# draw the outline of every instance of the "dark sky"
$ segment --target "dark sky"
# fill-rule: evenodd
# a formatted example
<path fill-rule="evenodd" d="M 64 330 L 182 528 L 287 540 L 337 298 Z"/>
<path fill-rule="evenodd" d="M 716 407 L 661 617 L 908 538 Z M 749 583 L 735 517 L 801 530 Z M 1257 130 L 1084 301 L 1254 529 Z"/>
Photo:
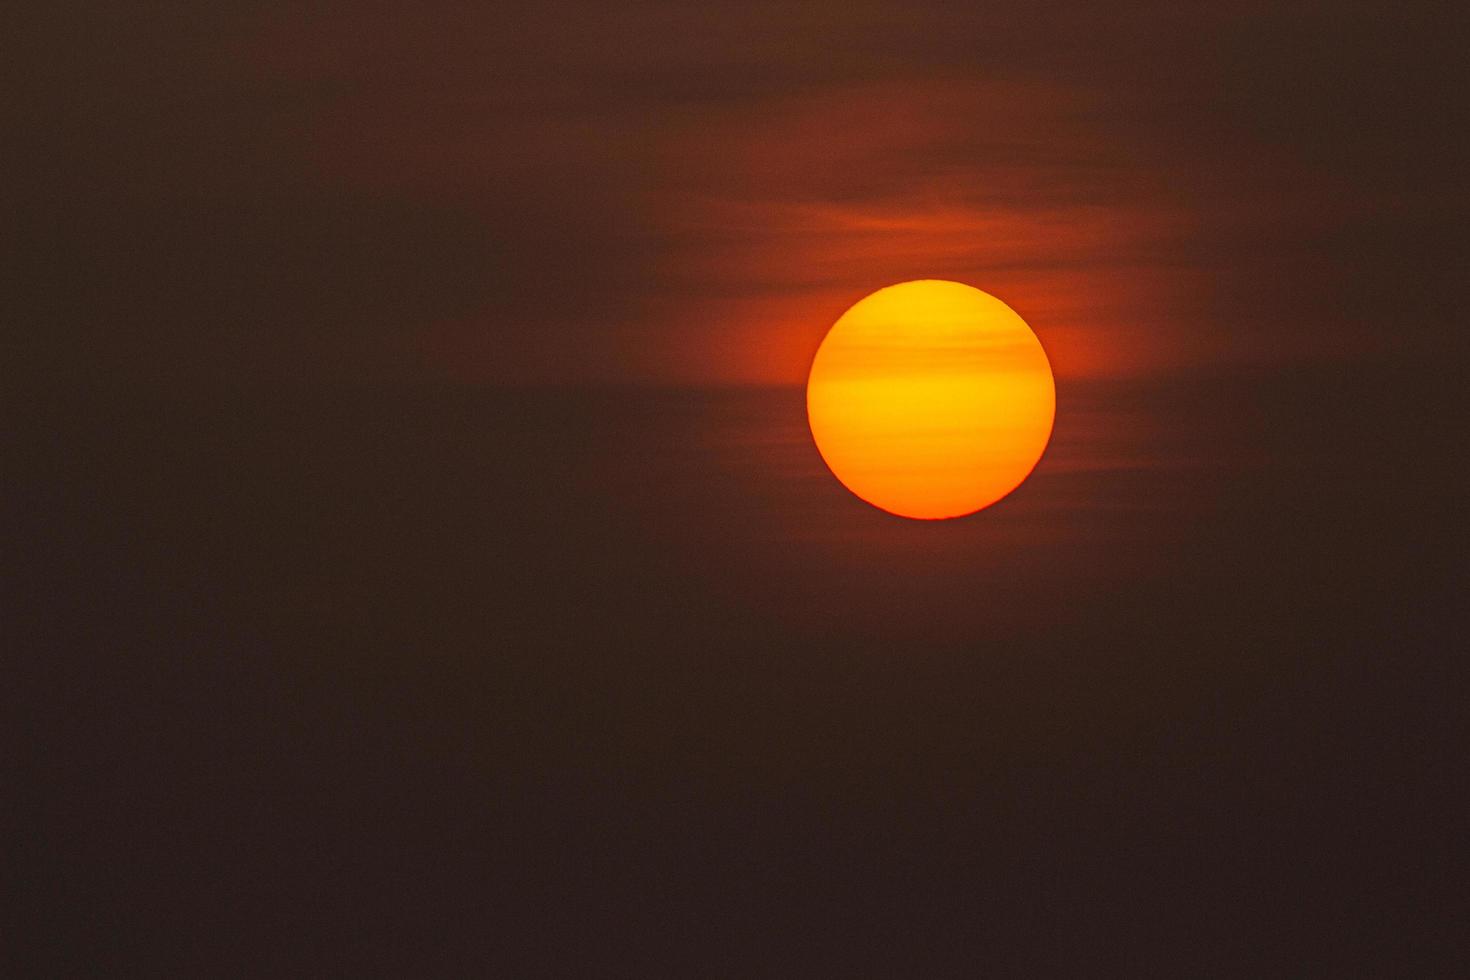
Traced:
<path fill-rule="evenodd" d="M 1458 331 L 1454 292 L 1464 265 L 1465 70 L 1453 4 L 1169 4 L 1117 7 L 851 3 L 570 4 L 58 5 L 16 13 L 6 101 L 12 236 L 21 296 L 21 343 L 53 370 L 186 384 L 222 376 L 309 384 L 374 381 L 800 381 L 823 330 L 852 301 L 884 283 L 925 276 L 967 280 L 1005 298 L 1037 327 L 1064 376 L 1127 376 L 1222 363 L 1279 363 L 1433 353 Z"/>
<path fill-rule="evenodd" d="M 1467 731 L 1463 428 L 1468 30 L 1461 4 L 428 3 L 405 4 L 27 3 L 1 13 L 0 631 L 7 886 L 15 896 L 0 973 L 9 976 L 969 977 L 973 976 L 1465 976 Z M 879 286 L 922 276 L 959 279 L 999 295 L 1036 329 L 1057 371 L 1057 429 L 1034 475 L 1000 504 L 958 521 L 908 522 L 860 502 L 831 477 L 811 443 L 800 385 L 822 333 L 848 305 Z"/>

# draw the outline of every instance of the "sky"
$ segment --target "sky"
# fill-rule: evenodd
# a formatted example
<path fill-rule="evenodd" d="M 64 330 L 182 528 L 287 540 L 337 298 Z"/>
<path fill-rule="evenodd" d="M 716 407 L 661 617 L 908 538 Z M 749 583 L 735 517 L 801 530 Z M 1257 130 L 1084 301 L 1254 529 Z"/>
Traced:
<path fill-rule="evenodd" d="M 1336 3 L 442 2 L 415 3 L 30 3 L 0 12 L 0 652 L 5 659 L 7 883 L 22 899 L 0 957 L 4 976 L 1464 976 L 1467 769 L 1463 432 L 1468 114 L 1464 3 Z M 814 443 L 802 383 L 827 328 L 864 295 L 901 280 L 958 279 L 1001 298 L 1033 328 L 1055 373 L 1055 425 L 1035 470 L 999 503 L 954 521 L 909 521 L 862 502 L 833 477 Z"/>
<path fill-rule="evenodd" d="M 957 278 L 1003 297 L 1037 329 L 1062 377 L 1141 377 L 1188 370 L 1429 354 L 1457 334 L 1453 291 L 1464 261 L 1465 76 L 1450 5 L 1141 3 L 1114 9 L 1066 2 L 1039 9 L 982 5 L 653 2 L 633 4 L 134 5 L 105 11 L 80 3 L 21 13 L 9 127 L 33 137 L 9 148 L 23 332 L 19 350 L 55 370 L 164 384 L 705 384 L 801 382 L 820 336 L 845 308 L 875 288 L 912 278 Z"/>

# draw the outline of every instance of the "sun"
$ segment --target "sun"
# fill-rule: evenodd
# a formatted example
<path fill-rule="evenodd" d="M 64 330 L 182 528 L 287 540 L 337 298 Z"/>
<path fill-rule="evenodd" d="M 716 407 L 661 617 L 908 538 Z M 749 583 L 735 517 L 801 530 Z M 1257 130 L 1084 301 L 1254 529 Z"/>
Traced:
<path fill-rule="evenodd" d="M 807 384 L 808 419 L 818 451 L 837 479 L 858 497 L 881 509 L 908 518 L 937 520 L 967 515 L 997 502 L 1021 484 L 1036 466 L 1049 440 L 1055 416 L 1055 386 L 1050 364 L 1037 336 L 1017 313 L 996 297 L 958 282 L 920 279 L 880 289 L 849 308 L 830 329 L 814 357 Z"/>

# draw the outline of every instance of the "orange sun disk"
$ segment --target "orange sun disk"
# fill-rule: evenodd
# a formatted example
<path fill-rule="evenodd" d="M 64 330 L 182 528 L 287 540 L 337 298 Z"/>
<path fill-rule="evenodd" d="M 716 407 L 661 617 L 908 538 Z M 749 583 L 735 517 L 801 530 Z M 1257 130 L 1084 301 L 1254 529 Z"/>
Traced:
<path fill-rule="evenodd" d="M 819 452 L 838 480 L 860 498 L 886 511 L 913 519 L 941 519 L 967 515 L 997 502 L 1022 483 L 1037 464 L 1049 440 L 1055 416 L 1055 385 L 1050 365 L 1038 339 L 1022 318 L 996 297 L 960 283 L 920 279 L 880 289 L 849 308 L 831 328 L 816 353 L 806 386 L 809 423 Z"/>

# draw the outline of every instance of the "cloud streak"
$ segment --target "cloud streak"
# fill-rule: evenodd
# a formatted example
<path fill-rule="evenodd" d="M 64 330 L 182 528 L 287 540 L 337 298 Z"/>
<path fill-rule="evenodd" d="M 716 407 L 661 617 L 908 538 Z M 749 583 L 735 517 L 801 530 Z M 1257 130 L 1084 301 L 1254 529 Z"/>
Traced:
<path fill-rule="evenodd" d="M 1453 333 L 1467 203 L 1459 178 L 1465 148 L 1464 65 L 1435 16 L 1376 6 L 1143 4 L 1120 11 L 1067 3 L 1042 12 L 885 3 L 655 3 L 632 5 L 317 5 L 273 11 L 200 11 L 184 19 L 141 8 L 93 19 L 56 11 L 25 35 L 13 130 L 33 134 L 15 149 L 14 224 L 29 247 L 14 257 L 44 358 L 104 372 L 121 351 L 144 373 L 176 378 L 249 360 L 263 377 L 445 379 L 492 383 L 797 381 L 826 326 L 855 299 L 891 281 L 934 276 L 969 281 L 1006 299 L 1040 331 L 1061 375 L 1124 377 L 1232 363 L 1278 364 L 1407 348 L 1431 353 Z M 60 302 L 49 287 L 60 268 L 73 283 Z"/>

